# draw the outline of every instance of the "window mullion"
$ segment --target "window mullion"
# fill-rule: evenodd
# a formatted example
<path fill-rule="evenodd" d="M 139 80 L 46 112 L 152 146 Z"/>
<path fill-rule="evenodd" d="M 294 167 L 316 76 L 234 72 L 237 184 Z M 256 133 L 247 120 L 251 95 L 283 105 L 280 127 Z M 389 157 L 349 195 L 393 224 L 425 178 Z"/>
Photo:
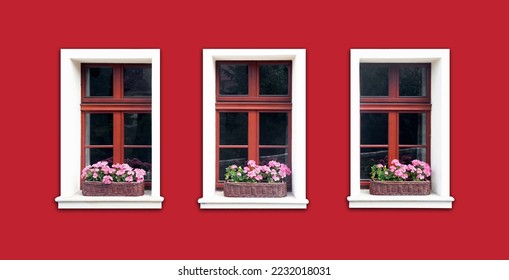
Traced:
<path fill-rule="evenodd" d="M 388 154 L 388 158 L 389 162 L 393 160 L 394 159 L 399 159 L 399 113 L 397 112 L 389 112 L 389 117 L 388 115 L 389 120 L 388 129 L 389 129 L 388 138 L 388 143 L 389 147 Z"/>
<path fill-rule="evenodd" d="M 124 161 L 124 157 L 123 144 L 124 140 L 123 133 L 123 112 L 116 112 L 112 114 L 114 114 L 113 121 L 114 121 L 113 126 L 113 162 L 116 163 L 123 163 Z"/>
<path fill-rule="evenodd" d="M 399 96 L 399 70 L 398 65 L 394 64 L 389 64 L 389 98 L 398 98 Z"/>
<path fill-rule="evenodd" d="M 117 66 L 119 65 L 113 67 L 114 71 L 113 72 L 113 98 L 116 99 L 121 99 L 123 94 L 122 93 L 122 86 L 123 88 L 122 79 L 122 75 L 121 66 Z"/>
<path fill-rule="evenodd" d="M 258 96 L 258 88 L 256 80 L 257 80 L 257 70 L 256 63 L 252 62 L 248 64 L 248 96 L 253 98 Z"/>
<path fill-rule="evenodd" d="M 258 162 L 259 162 L 259 112 L 257 111 L 249 111 L 248 116 L 248 160 L 252 159 Z"/>

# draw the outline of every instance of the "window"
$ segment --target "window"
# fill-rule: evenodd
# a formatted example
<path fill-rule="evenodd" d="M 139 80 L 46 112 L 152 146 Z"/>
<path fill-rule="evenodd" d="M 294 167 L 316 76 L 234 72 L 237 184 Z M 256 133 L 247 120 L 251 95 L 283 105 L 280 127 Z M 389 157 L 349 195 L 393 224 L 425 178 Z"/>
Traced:
<path fill-rule="evenodd" d="M 202 208 L 291 208 L 302 209 L 307 207 L 305 171 L 305 50 L 247 50 L 209 50 L 203 51 L 203 197 L 198 200 Z M 292 170 L 288 196 L 283 198 L 226 198 L 221 191 L 224 184 L 224 169 L 231 164 L 244 165 L 249 158 L 263 163 L 274 159 L 287 164 Z"/>
<path fill-rule="evenodd" d="M 160 195 L 160 122 L 159 49 L 62 49 L 61 54 L 61 113 L 61 175 L 60 196 L 55 199 L 60 209 L 81 208 L 93 208 L 130 209 L 134 208 L 161 209 L 163 199 Z M 83 197 L 80 190 L 80 170 L 86 165 L 100 160 L 105 160 L 113 162 L 126 162 L 135 167 L 142 168 L 148 171 L 145 194 L 140 197 Z"/>
<path fill-rule="evenodd" d="M 360 63 L 360 118 L 361 188 L 369 188 L 371 166 L 378 163 L 387 164 L 393 159 L 398 159 L 405 164 L 410 164 L 412 159 L 418 159 L 431 163 L 430 154 L 430 123 L 431 109 L 429 89 L 431 63 L 418 64 L 406 63 Z"/>
<path fill-rule="evenodd" d="M 350 208 L 451 208 L 453 199 L 450 195 L 449 169 L 449 50 L 351 50 L 351 177 L 349 202 Z M 369 174 L 371 165 L 396 159 L 405 162 L 416 158 L 427 161 L 433 169 L 432 192 L 431 196 L 371 196 L 366 189 L 369 185 Z"/>
<path fill-rule="evenodd" d="M 116 163 L 128 163 L 131 167 L 144 169 L 147 173 L 145 180 L 145 188 L 150 189 L 152 159 L 151 134 L 151 64 L 82 64 L 82 88 L 81 107 L 82 129 L 81 168 L 99 161 L 107 161 L 110 165 Z"/>
<path fill-rule="evenodd" d="M 287 164 L 291 168 L 291 155 L 290 151 L 291 131 L 291 114 L 292 110 L 291 97 L 291 61 L 284 62 L 262 61 L 235 62 L 219 61 L 216 64 L 217 71 L 216 75 L 219 81 L 216 85 L 216 134 L 219 138 L 216 147 L 216 188 L 222 189 L 224 182 L 224 169 L 233 164 L 244 166 L 248 160 L 254 160 L 258 163 L 267 164 L 271 159 Z M 291 189 L 291 176 L 289 176 L 288 185 Z"/>

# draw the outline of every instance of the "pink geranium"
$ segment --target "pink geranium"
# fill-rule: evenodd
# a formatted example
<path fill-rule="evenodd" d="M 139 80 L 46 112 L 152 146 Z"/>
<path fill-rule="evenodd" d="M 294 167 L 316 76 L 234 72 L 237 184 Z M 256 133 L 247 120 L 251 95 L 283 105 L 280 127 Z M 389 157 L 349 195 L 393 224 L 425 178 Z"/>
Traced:
<path fill-rule="evenodd" d="M 145 170 L 136 168 L 135 170 L 127 164 L 123 163 L 123 164 L 118 163 L 114 164 L 110 168 L 107 161 L 100 161 L 94 164 L 89 165 L 84 168 L 81 173 L 81 178 L 87 181 L 95 181 L 102 182 L 105 184 L 110 184 L 113 182 L 132 182 L 135 176 L 137 182 L 143 182 L 146 174 Z"/>
<path fill-rule="evenodd" d="M 280 182 L 292 173 L 289 167 L 283 163 L 278 162 L 273 160 L 269 161 L 267 165 L 259 165 L 253 160 L 249 160 L 244 167 L 236 165 L 231 165 L 226 168 L 225 180 L 236 182 Z"/>
<path fill-rule="evenodd" d="M 393 159 L 388 167 L 384 165 L 380 164 L 376 164 L 371 167 L 371 177 L 373 180 L 390 181 L 420 181 L 427 180 L 431 175 L 431 167 L 426 162 L 416 159 L 411 161 L 411 164 L 402 164 L 398 159 Z"/>

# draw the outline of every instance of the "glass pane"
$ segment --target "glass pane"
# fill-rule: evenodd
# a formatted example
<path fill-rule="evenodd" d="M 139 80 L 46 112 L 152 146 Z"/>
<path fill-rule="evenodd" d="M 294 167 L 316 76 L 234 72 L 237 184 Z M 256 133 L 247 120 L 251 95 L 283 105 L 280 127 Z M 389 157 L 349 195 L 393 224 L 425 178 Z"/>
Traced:
<path fill-rule="evenodd" d="M 288 164 L 288 153 L 286 148 L 260 148 L 260 165 L 268 164 L 269 161 L 273 160 L 277 161 L 281 163 Z"/>
<path fill-rule="evenodd" d="M 109 113 L 103 113 L 95 114 L 87 113 L 85 123 L 86 121 L 86 145 L 113 145 L 113 114 Z"/>
<path fill-rule="evenodd" d="M 384 65 L 369 65 L 361 63 L 360 66 L 360 91 L 362 97 L 373 96 L 388 96 L 388 66 Z"/>
<path fill-rule="evenodd" d="M 113 96 L 113 67 L 86 67 L 86 96 L 91 97 L 109 97 Z"/>
<path fill-rule="evenodd" d="M 248 64 L 219 64 L 220 90 L 220 95 L 248 95 Z"/>
<path fill-rule="evenodd" d="M 144 180 L 151 180 L 151 165 L 152 159 L 151 148 L 124 148 L 124 162 L 133 168 L 137 168 L 144 169 L 147 173 Z"/>
<path fill-rule="evenodd" d="M 399 96 L 426 96 L 426 88 L 427 84 L 426 79 L 427 72 L 425 67 L 401 67 L 399 71 Z"/>
<path fill-rule="evenodd" d="M 151 85 L 152 81 L 151 76 L 151 67 L 124 67 L 124 96 L 131 97 L 151 97 Z"/>
<path fill-rule="evenodd" d="M 248 115 L 247 111 L 242 113 L 220 113 L 220 145 L 248 145 Z"/>
<path fill-rule="evenodd" d="M 240 166 L 245 166 L 248 159 L 248 149 L 244 148 L 221 148 L 219 158 L 219 180 L 224 180 L 224 174 L 227 167 L 234 164 Z"/>
<path fill-rule="evenodd" d="M 371 167 L 375 164 L 387 164 L 388 160 L 388 148 L 361 148 L 361 179 L 371 179 Z"/>
<path fill-rule="evenodd" d="M 399 113 L 399 144 L 418 145 L 426 145 L 426 113 Z"/>
<path fill-rule="evenodd" d="M 288 141 L 288 113 L 259 113 L 260 120 L 259 118 L 260 140 L 260 145 L 287 145 Z"/>
<path fill-rule="evenodd" d="M 399 159 L 401 163 L 406 164 L 411 164 L 411 161 L 415 159 L 419 159 L 419 160 L 427 162 L 426 149 L 427 148 L 400 148 L 399 151 Z"/>
<path fill-rule="evenodd" d="M 388 113 L 361 113 L 361 144 L 388 144 Z"/>
<path fill-rule="evenodd" d="M 288 83 L 289 85 L 288 76 L 288 64 L 261 64 L 260 67 L 259 87 L 260 95 L 288 95 Z"/>
<path fill-rule="evenodd" d="M 124 113 L 124 133 L 125 138 L 124 140 L 126 145 L 151 145 L 151 113 Z"/>
<path fill-rule="evenodd" d="M 88 165 L 94 164 L 98 162 L 99 161 L 107 161 L 110 166 L 113 162 L 113 148 L 86 148 L 85 151 L 85 164 Z"/>

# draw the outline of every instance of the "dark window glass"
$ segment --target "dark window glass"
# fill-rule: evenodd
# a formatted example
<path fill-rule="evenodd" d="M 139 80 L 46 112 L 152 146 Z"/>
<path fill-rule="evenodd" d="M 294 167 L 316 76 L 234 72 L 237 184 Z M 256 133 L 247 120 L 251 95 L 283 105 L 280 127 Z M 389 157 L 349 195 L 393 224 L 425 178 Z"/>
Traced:
<path fill-rule="evenodd" d="M 224 112 L 220 114 L 220 145 L 248 145 L 248 113 L 244 112 L 240 113 L 228 113 Z"/>
<path fill-rule="evenodd" d="M 124 113 L 124 130 L 125 136 L 124 143 L 127 145 L 151 145 L 151 113 Z"/>
<path fill-rule="evenodd" d="M 425 67 L 400 67 L 399 74 L 399 96 L 426 96 L 426 85 L 427 87 L 426 78 L 427 72 Z"/>
<path fill-rule="evenodd" d="M 288 150 L 285 148 L 260 148 L 259 152 L 260 154 L 260 165 L 268 164 L 268 162 L 273 160 L 277 161 L 281 163 L 288 164 Z"/>
<path fill-rule="evenodd" d="M 145 67 L 124 67 L 124 96 L 129 97 L 151 97 L 151 85 L 152 81 L 151 76 L 151 68 Z"/>
<path fill-rule="evenodd" d="M 124 156 L 125 160 L 123 161 L 133 168 L 138 168 L 143 169 L 148 173 L 145 177 L 146 181 L 151 179 L 151 169 L 152 157 L 151 148 L 124 148 Z"/>
<path fill-rule="evenodd" d="M 361 148 L 361 179 L 371 179 L 371 167 L 375 164 L 381 164 L 386 165 L 388 162 L 388 148 Z"/>
<path fill-rule="evenodd" d="M 388 66 L 384 65 L 367 65 L 360 63 L 360 88 L 361 96 L 365 97 L 368 96 L 388 96 Z"/>
<path fill-rule="evenodd" d="M 225 176 L 225 171 L 227 167 L 234 164 L 238 166 L 245 166 L 247 161 L 248 153 L 248 149 L 244 148 L 221 148 L 219 156 L 219 180 L 224 180 Z"/>
<path fill-rule="evenodd" d="M 416 145 L 426 145 L 426 113 L 399 113 L 399 144 Z"/>
<path fill-rule="evenodd" d="M 86 67 L 86 97 L 113 97 L 113 67 Z"/>
<path fill-rule="evenodd" d="M 399 159 L 401 163 L 406 164 L 411 164 L 411 160 L 418 159 L 422 161 L 427 161 L 428 160 L 426 154 L 426 148 L 400 148 L 399 151 Z"/>
<path fill-rule="evenodd" d="M 219 64 L 220 91 L 220 95 L 248 95 L 248 64 Z"/>
<path fill-rule="evenodd" d="M 99 161 L 106 161 L 110 164 L 109 165 L 113 164 L 113 148 L 86 148 L 85 151 L 85 165 L 89 165 L 97 163 Z"/>
<path fill-rule="evenodd" d="M 288 113 L 259 113 L 260 135 L 260 145 L 288 145 Z"/>
<path fill-rule="evenodd" d="M 86 145 L 113 145 L 113 114 L 109 113 L 87 113 L 86 116 Z"/>
<path fill-rule="evenodd" d="M 361 113 L 361 144 L 388 144 L 388 113 Z"/>
<path fill-rule="evenodd" d="M 259 67 L 260 74 L 259 81 L 259 87 L 260 95 L 288 95 L 288 83 L 289 85 L 288 76 L 288 64 L 261 64 Z"/>

